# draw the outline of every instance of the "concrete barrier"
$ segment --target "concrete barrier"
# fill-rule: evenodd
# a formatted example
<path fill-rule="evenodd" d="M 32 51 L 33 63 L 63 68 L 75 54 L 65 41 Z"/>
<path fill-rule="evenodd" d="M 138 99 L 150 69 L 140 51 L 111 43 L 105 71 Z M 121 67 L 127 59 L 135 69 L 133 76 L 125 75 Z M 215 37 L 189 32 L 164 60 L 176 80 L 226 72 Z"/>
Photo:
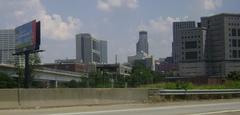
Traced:
<path fill-rule="evenodd" d="M 18 99 L 17 90 L 15 89 L 1 89 L 0 92 L 0 109 L 5 108 L 17 108 L 19 106 L 18 103 Z"/>
<path fill-rule="evenodd" d="M 105 88 L 79 88 L 65 89 L 60 88 L 58 89 L 20 89 L 20 92 L 18 96 L 17 89 L 8 89 L 0 90 L 0 108 L 19 108 L 17 107 L 26 108 L 51 107 L 66 106 L 87 105 L 108 104 L 129 103 L 143 102 L 148 100 L 148 90 L 146 89 L 114 88 L 115 89 Z"/>

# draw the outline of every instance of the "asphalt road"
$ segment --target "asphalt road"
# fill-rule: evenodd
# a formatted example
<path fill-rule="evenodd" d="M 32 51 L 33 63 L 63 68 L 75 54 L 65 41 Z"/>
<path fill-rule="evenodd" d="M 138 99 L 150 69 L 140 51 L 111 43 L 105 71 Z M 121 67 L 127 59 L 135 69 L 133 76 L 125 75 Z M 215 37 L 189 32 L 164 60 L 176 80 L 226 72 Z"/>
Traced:
<path fill-rule="evenodd" d="M 68 107 L 60 108 L 39 109 L 21 110 L 0 110 L 0 115 L 240 115 L 240 99 L 235 99 L 233 100 L 222 100 L 208 101 L 204 101 L 196 102 L 198 101 L 188 102 L 175 102 L 169 103 L 147 104 L 127 104 L 123 105 L 93 106 Z"/>

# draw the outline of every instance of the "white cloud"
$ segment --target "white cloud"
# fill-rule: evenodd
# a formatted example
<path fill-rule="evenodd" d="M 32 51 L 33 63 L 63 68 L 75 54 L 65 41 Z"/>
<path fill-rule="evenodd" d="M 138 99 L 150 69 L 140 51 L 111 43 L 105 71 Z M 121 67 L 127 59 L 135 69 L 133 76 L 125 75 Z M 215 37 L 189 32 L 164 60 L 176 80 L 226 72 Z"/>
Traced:
<path fill-rule="evenodd" d="M 172 41 L 172 23 L 178 21 L 186 21 L 188 18 L 188 16 L 184 16 L 186 17 L 165 17 L 167 18 L 160 17 L 157 19 L 155 19 L 149 20 L 146 24 L 142 24 L 138 26 L 138 30 L 144 30 L 148 31 L 149 34 L 148 41 L 149 39 L 150 53 L 153 55 L 157 57 L 163 57 L 170 56 L 171 54 L 172 45 L 171 47 Z"/>
<path fill-rule="evenodd" d="M 214 10 L 222 6 L 223 1 L 221 0 L 200 0 L 203 2 L 203 6 L 205 10 Z"/>
<path fill-rule="evenodd" d="M 134 9 L 138 7 L 138 0 L 98 0 L 97 4 L 97 8 L 103 11 L 107 11 L 108 12 L 115 8 L 119 8 L 124 7 L 132 9 Z"/>
<path fill-rule="evenodd" d="M 66 17 L 68 18 L 64 19 L 58 14 L 52 14 L 48 13 L 48 12 L 42 4 L 40 0 L 15 0 L 7 1 L 3 0 L 5 1 L 0 1 L 0 11 L 1 15 L 5 18 L 5 21 L 1 21 L 0 25 L 4 25 L 4 22 L 7 22 L 11 24 L 5 25 L 6 26 L 10 27 L 8 26 L 14 27 L 30 21 L 34 19 L 40 20 L 42 24 L 42 34 L 44 38 L 55 39 L 60 40 L 64 40 L 72 38 L 74 38 L 76 32 L 80 29 L 81 25 L 81 23 L 79 19 L 71 17 Z"/>

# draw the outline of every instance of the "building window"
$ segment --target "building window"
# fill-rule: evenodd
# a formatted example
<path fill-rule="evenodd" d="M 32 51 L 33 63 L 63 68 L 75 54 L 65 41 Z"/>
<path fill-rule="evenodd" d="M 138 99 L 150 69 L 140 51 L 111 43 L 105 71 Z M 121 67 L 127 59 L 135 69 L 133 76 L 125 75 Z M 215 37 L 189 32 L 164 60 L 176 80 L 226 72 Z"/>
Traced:
<path fill-rule="evenodd" d="M 237 34 L 236 33 L 236 29 L 233 28 L 232 31 L 232 36 L 236 36 Z"/>
<path fill-rule="evenodd" d="M 240 50 L 238 50 L 238 58 L 240 58 Z"/>
<path fill-rule="evenodd" d="M 237 58 L 237 50 L 233 50 L 232 53 L 233 58 Z"/>
<path fill-rule="evenodd" d="M 240 47 L 240 39 L 238 39 L 238 47 Z"/>
<path fill-rule="evenodd" d="M 194 51 L 196 52 L 187 52 L 185 53 L 185 57 L 187 60 L 190 59 L 197 59 L 198 55 L 196 54 L 199 52 Z"/>
<path fill-rule="evenodd" d="M 232 47 L 237 47 L 237 40 L 236 39 L 232 39 Z"/>
<path fill-rule="evenodd" d="M 186 49 L 190 49 L 197 48 L 197 41 L 188 41 L 186 42 L 185 43 L 185 47 Z"/>
<path fill-rule="evenodd" d="M 238 29 L 238 36 L 240 36 L 240 29 Z"/>

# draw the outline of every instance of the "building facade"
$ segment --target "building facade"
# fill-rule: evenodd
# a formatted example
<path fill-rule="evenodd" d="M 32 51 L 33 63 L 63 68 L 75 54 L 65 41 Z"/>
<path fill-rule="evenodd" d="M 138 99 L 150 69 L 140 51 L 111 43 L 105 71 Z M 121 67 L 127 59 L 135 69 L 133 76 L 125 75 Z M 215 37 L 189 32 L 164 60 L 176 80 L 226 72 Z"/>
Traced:
<path fill-rule="evenodd" d="M 180 52 L 179 65 L 178 63 L 179 68 L 179 72 L 180 76 L 186 76 L 184 77 L 193 76 L 206 76 L 206 71 L 205 52 L 205 46 L 206 34 L 206 30 L 205 28 L 197 27 L 196 28 L 186 29 L 184 29 L 180 30 L 179 35 L 181 43 L 180 45 L 181 49 L 178 51 L 182 51 Z"/>
<path fill-rule="evenodd" d="M 223 77 L 227 76 L 230 72 L 235 71 L 240 71 L 240 14 L 229 14 L 223 13 L 212 16 L 206 17 L 201 17 L 201 23 L 198 24 L 198 27 L 181 29 L 177 30 L 172 29 L 175 33 L 174 38 L 177 41 L 172 42 L 179 45 L 173 46 L 173 56 L 176 56 L 175 61 L 178 65 L 179 73 L 180 76 L 188 77 L 189 76 L 198 76 L 219 77 Z M 176 26 L 179 22 L 175 22 L 174 25 Z"/>
<path fill-rule="evenodd" d="M 181 56 L 180 57 L 181 53 L 180 54 L 181 46 L 181 41 L 180 32 L 182 29 L 186 29 L 195 28 L 196 26 L 194 21 L 186 21 L 184 22 L 173 22 L 173 35 L 172 50 L 172 55 L 174 63 L 176 63 L 176 65 L 179 61 Z"/>
<path fill-rule="evenodd" d="M 15 30 L 8 29 L 10 30 L 0 30 L 0 63 L 3 64 L 15 64 L 16 60 L 15 56 L 11 55 L 15 53 Z"/>
<path fill-rule="evenodd" d="M 206 45 L 206 58 L 208 63 L 207 72 L 209 76 L 225 76 L 229 74 L 229 72 L 234 71 L 240 71 L 240 14 L 231 14 L 221 13 L 223 14 L 219 14 L 212 16 L 206 17 L 202 17 L 201 20 L 201 26 L 207 28 Z"/>
<path fill-rule="evenodd" d="M 107 41 L 100 40 L 94 39 L 91 35 L 87 33 L 82 33 L 84 34 L 77 34 L 76 37 L 76 57 L 77 61 L 83 63 L 87 64 L 100 63 L 107 63 Z"/>

